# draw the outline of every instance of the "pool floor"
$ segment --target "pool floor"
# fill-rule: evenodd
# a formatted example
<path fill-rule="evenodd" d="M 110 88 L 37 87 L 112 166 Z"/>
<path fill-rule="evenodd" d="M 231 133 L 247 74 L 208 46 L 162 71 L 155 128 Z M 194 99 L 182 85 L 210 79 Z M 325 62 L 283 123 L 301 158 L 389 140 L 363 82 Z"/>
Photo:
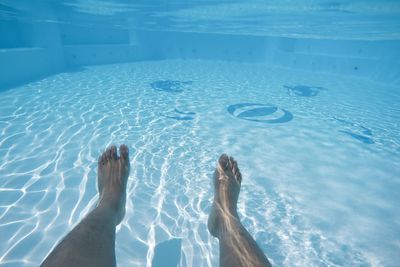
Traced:
<path fill-rule="evenodd" d="M 279 266 L 396 266 L 400 247 L 400 213 L 398 209 L 400 185 L 400 94 L 398 88 L 357 78 L 282 69 L 255 64 L 207 61 L 167 60 L 87 67 L 49 77 L 42 80 L 0 93 L 0 266 L 37 266 L 55 245 L 97 202 L 96 165 L 98 156 L 110 144 L 128 144 L 131 156 L 131 172 L 128 183 L 127 213 L 117 232 L 116 249 L 118 266 L 159 266 L 164 254 L 164 266 L 218 266 L 218 242 L 208 233 L 206 223 L 213 195 L 211 179 L 218 155 L 225 152 L 237 158 L 243 177 L 239 202 L 240 218 L 274 265 Z"/>

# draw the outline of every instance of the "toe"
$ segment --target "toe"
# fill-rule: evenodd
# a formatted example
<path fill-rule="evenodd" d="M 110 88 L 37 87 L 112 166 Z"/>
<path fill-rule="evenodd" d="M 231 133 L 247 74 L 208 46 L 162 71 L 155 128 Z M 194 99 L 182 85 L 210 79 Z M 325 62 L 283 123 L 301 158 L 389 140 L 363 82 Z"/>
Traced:
<path fill-rule="evenodd" d="M 99 173 L 101 169 L 104 164 L 103 161 L 103 155 L 100 155 L 98 159 L 98 164 L 97 167 Z"/>
<path fill-rule="evenodd" d="M 110 148 L 111 158 L 114 159 L 118 159 L 117 150 L 116 146 L 114 145 L 113 144 Z"/>
<path fill-rule="evenodd" d="M 107 150 L 106 155 L 107 153 L 107 158 L 110 159 L 116 159 L 118 158 L 117 151 L 117 147 L 113 145 L 107 148 Z"/>
<path fill-rule="evenodd" d="M 233 160 L 232 171 L 236 179 L 239 184 L 241 183 L 242 176 L 241 175 L 240 168 L 239 170 L 238 164 L 236 160 Z"/>
<path fill-rule="evenodd" d="M 108 153 L 104 152 L 101 157 L 101 161 L 103 165 L 106 164 L 107 160 L 107 154 Z"/>
<path fill-rule="evenodd" d="M 130 165 L 129 156 L 129 150 L 127 146 L 123 144 L 122 144 L 119 149 L 120 149 L 120 163 L 122 167 L 123 165 L 125 172 L 126 170 L 129 174 Z"/>
<path fill-rule="evenodd" d="M 233 160 L 232 163 L 232 172 L 236 177 L 237 171 L 238 173 L 238 168 L 237 161 Z"/>
<path fill-rule="evenodd" d="M 229 157 L 229 168 L 233 171 L 234 162 L 235 162 L 234 158 L 233 157 Z"/>
<path fill-rule="evenodd" d="M 124 144 L 122 144 L 119 149 L 120 151 L 120 155 L 122 159 L 127 160 L 129 159 L 129 151 L 128 147 Z"/>
<path fill-rule="evenodd" d="M 222 154 L 219 159 L 218 161 L 220 166 L 223 170 L 227 170 L 229 163 L 229 159 L 228 155 L 224 154 Z"/>
<path fill-rule="evenodd" d="M 240 171 L 238 167 L 235 169 L 235 174 L 234 174 L 236 179 L 240 186 L 242 180 L 242 176 Z"/>
<path fill-rule="evenodd" d="M 111 147 L 109 147 L 105 150 L 107 151 L 105 152 L 107 160 L 110 160 L 112 157 Z"/>

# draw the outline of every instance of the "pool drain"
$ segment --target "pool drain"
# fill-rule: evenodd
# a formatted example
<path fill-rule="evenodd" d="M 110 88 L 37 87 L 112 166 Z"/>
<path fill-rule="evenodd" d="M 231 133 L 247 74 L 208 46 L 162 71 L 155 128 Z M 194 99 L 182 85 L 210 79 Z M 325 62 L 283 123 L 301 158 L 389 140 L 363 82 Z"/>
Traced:
<path fill-rule="evenodd" d="M 249 103 L 239 103 L 228 106 L 227 111 L 233 116 L 240 119 L 257 122 L 267 123 L 271 124 L 284 123 L 291 121 L 293 117 L 292 113 L 284 109 L 281 109 L 276 106 L 267 104 Z"/>

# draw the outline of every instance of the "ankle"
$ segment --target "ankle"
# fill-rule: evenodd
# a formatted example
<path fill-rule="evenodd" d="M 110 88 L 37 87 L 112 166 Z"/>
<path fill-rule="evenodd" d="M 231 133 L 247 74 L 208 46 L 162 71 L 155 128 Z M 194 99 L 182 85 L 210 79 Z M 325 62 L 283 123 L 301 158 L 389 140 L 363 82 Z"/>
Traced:
<path fill-rule="evenodd" d="M 238 217 L 230 217 L 220 221 L 218 227 L 218 239 L 221 239 L 227 236 L 231 236 L 234 234 L 238 233 L 243 227 Z"/>
<path fill-rule="evenodd" d="M 216 206 L 222 216 L 222 217 L 231 218 L 235 218 L 238 220 L 237 206 L 235 202 L 229 201 L 224 201 L 218 198 L 214 201 L 214 206 Z"/>
<path fill-rule="evenodd" d="M 228 209 L 228 207 L 224 205 L 221 205 L 221 203 L 217 201 L 214 201 L 208 220 L 207 224 L 209 232 L 215 237 L 219 238 L 220 232 L 227 232 L 232 224 L 238 224 L 239 220 L 238 213 L 237 215 L 236 209 Z"/>
<path fill-rule="evenodd" d="M 102 219 L 100 220 L 104 222 L 108 222 L 111 224 L 115 226 L 119 224 L 117 223 L 118 219 L 118 214 L 113 207 L 106 203 L 101 203 L 99 202 L 95 209 L 90 212 L 97 218 Z"/>
<path fill-rule="evenodd" d="M 110 213 L 118 213 L 119 209 L 119 202 L 110 197 L 106 195 L 102 195 L 99 200 L 98 205 L 97 203 L 97 208 L 102 211 Z"/>

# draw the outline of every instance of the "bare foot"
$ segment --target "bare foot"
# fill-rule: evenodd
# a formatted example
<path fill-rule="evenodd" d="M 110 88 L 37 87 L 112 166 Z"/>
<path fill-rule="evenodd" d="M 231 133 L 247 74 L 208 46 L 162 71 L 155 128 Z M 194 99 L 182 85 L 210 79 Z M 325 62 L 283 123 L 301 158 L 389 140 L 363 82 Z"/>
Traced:
<path fill-rule="evenodd" d="M 236 161 L 231 157 L 227 156 L 226 154 L 222 154 L 219 159 L 214 174 L 214 197 L 213 206 L 208 221 L 208 228 L 211 234 L 216 237 L 220 237 L 220 232 L 225 230 L 226 226 L 230 222 L 239 220 L 237 213 L 237 204 L 242 177 Z"/>
<path fill-rule="evenodd" d="M 129 153 L 128 149 L 126 145 L 121 145 L 119 149 L 120 153 L 120 156 L 117 155 L 117 148 L 113 145 L 106 150 L 99 158 L 98 163 L 98 188 L 100 196 L 98 206 L 101 207 L 109 208 L 116 214 L 116 225 L 118 225 L 122 220 L 125 214 L 126 190 L 126 185 L 130 170 Z"/>

